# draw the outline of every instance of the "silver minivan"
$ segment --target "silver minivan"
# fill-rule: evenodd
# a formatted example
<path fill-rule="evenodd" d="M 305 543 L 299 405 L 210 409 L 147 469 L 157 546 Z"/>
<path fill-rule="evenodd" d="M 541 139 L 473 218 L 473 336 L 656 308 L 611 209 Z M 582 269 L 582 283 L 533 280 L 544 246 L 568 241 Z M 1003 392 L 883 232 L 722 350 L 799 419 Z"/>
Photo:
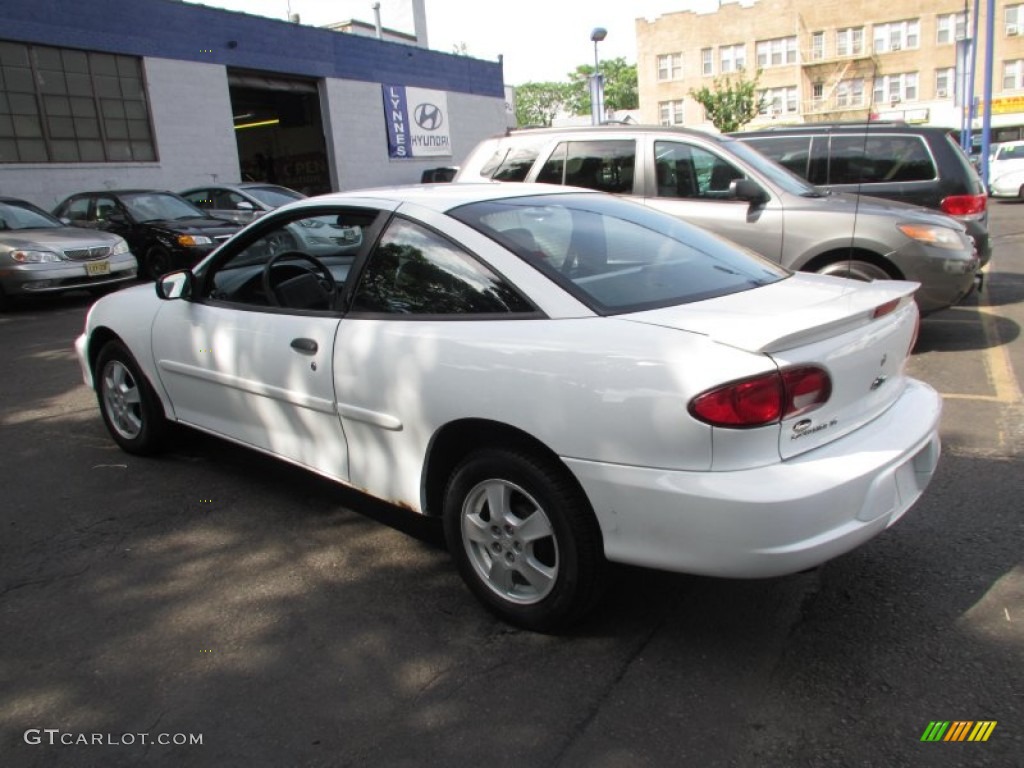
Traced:
<path fill-rule="evenodd" d="M 933 312 L 956 304 L 973 290 L 980 260 L 961 222 L 926 209 L 871 197 L 823 192 L 747 145 L 729 137 L 683 129 L 655 126 L 601 126 L 517 131 L 481 142 L 462 165 L 455 182 L 490 180 L 541 182 L 578 186 L 627 196 L 710 230 L 762 254 L 788 268 L 864 279 L 907 279 L 922 283 L 916 297 L 922 312 Z"/>

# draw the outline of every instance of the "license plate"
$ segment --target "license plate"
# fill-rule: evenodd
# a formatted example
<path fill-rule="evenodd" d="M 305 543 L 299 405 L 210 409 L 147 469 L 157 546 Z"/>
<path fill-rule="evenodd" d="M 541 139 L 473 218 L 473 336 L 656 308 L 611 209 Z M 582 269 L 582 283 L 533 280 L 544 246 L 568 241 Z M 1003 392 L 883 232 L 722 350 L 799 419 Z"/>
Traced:
<path fill-rule="evenodd" d="M 97 276 L 110 274 L 110 262 L 104 259 L 103 261 L 89 262 L 85 264 L 87 276 Z"/>

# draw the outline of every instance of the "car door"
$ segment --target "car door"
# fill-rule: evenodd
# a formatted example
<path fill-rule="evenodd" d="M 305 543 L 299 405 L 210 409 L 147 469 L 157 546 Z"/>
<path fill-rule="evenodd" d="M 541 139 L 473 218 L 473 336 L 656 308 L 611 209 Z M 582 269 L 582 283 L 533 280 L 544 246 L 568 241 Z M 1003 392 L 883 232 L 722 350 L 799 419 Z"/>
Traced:
<path fill-rule="evenodd" d="M 338 303 L 355 255 L 339 246 L 337 255 L 322 250 L 316 258 L 277 250 L 272 245 L 287 225 L 301 226 L 303 221 L 323 219 L 323 208 L 315 214 L 301 210 L 276 219 L 226 249 L 198 273 L 193 301 L 167 301 L 159 312 L 153 327 L 153 348 L 159 377 L 171 400 L 179 420 L 273 454 L 344 482 L 349 478 L 348 447 L 336 407 L 332 364 L 335 354 L 335 340 L 341 318 Z M 327 268 L 337 289 L 332 297 L 324 297 L 325 276 L 318 270 Z"/>
<path fill-rule="evenodd" d="M 714 232 L 751 249 L 775 261 L 781 261 L 783 244 L 783 211 L 781 202 L 770 193 L 767 200 L 755 202 L 734 198 L 730 192 L 730 182 L 749 177 L 737 160 L 683 138 L 668 140 L 659 138 L 647 145 L 648 154 L 644 161 L 646 177 L 644 204 L 673 215 Z"/>

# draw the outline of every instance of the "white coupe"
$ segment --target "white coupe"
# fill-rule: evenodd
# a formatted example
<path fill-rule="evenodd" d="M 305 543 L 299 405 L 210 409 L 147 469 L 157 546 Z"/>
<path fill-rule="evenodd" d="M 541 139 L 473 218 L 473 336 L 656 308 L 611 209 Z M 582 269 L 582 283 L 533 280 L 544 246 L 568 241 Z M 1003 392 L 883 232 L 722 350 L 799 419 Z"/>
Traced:
<path fill-rule="evenodd" d="M 598 599 L 609 561 L 725 577 L 766 577 L 810 568 L 864 543 L 899 519 L 927 487 L 938 462 L 941 400 L 934 390 L 904 373 L 919 323 L 912 282 L 864 282 L 788 271 L 705 231 L 621 198 L 547 185 L 459 184 L 373 190 L 324 196 L 289 205 L 257 220 L 190 271 L 179 271 L 96 302 L 76 346 L 86 382 L 96 390 L 101 414 L 114 440 L 129 453 L 155 452 L 172 421 L 263 451 L 415 512 L 442 517 L 451 554 L 473 594 L 505 620 L 538 631 L 554 631 L 581 617 Z M 297 226 L 318 239 L 315 252 L 280 249 Z"/>

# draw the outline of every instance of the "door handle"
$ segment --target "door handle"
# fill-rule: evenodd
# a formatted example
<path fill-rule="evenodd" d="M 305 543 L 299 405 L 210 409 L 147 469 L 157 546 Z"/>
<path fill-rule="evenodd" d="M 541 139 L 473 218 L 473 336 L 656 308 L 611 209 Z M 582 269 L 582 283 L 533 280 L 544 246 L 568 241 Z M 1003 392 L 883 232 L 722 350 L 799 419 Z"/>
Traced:
<path fill-rule="evenodd" d="M 318 351 L 318 345 L 313 339 L 305 338 L 297 338 L 292 340 L 290 346 L 294 349 L 302 353 L 313 354 Z"/>

